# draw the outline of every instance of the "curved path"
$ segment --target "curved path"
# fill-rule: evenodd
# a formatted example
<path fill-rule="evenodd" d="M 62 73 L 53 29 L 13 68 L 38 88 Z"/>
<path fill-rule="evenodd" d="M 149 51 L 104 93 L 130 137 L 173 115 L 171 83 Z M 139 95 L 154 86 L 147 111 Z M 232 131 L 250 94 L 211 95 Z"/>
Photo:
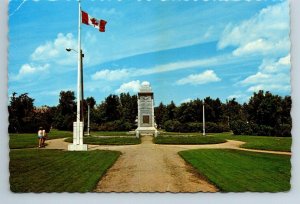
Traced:
<path fill-rule="evenodd" d="M 292 154 L 289 152 L 279 152 L 275 151 L 255 150 L 242 148 L 238 147 L 246 142 L 229 140 L 225 143 L 202 145 L 163 145 L 153 144 L 152 140 L 152 136 L 142 136 L 142 143 L 138 145 L 123 145 L 119 146 L 113 145 L 89 145 L 89 150 L 94 150 L 98 149 L 105 150 L 112 150 L 121 151 L 122 154 L 112 167 L 108 171 L 98 184 L 95 190 L 97 192 L 215 192 L 219 190 L 216 187 L 210 183 L 191 166 L 182 159 L 178 154 L 179 151 L 193 149 L 235 149 L 247 151 L 282 154 Z M 56 139 L 52 140 L 48 140 L 47 143 L 46 149 L 67 149 L 68 143 L 63 141 L 65 139 Z"/>

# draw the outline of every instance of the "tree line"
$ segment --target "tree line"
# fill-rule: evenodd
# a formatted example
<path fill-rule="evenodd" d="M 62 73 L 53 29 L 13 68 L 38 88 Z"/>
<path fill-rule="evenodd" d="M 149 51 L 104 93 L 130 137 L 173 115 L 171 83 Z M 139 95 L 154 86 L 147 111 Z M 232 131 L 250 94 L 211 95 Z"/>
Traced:
<path fill-rule="evenodd" d="M 291 108 L 291 96 L 282 97 L 268 92 L 260 91 L 253 94 L 247 103 L 241 104 L 234 99 L 228 100 L 224 103 L 218 98 L 214 99 L 207 97 L 204 100 L 196 99 L 183 103 L 178 106 L 172 101 L 168 104 L 160 103 L 155 109 L 155 120 L 158 128 L 176 132 L 202 132 L 202 108 L 204 103 L 205 108 L 206 132 L 214 132 L 233 131 L 233 134 L 290 136 L 292 123 L 290 114 Z M 34 106 L 34 100 L 26 93 L 19 95 L 15 93 L 12 94 L 8 108 L 9 114 L 9 132 L 36 132 L 39 126 L 43 126 L 48 132 L 51 127 L 61 130 L 72 130 L 74 121 L 76 120 L 76 105 L 74 92 L 70 91 L 61 91 L 58 105 L 53 107 L 45 106 L 39 108 Z M 122 93 L 118 95 L 111 94 L 103 101 L 97 104 L 95 99 L 91 97 L 86 98 L 83 102 L 83 109 L 85 120 L 85 127 L 87 127 L 87 106 L 90 105 L 90 123 L 91 130 L 114 131 L 124 131 L 136 129 L 137 105 L 137 96 L 126 93 Z"/>

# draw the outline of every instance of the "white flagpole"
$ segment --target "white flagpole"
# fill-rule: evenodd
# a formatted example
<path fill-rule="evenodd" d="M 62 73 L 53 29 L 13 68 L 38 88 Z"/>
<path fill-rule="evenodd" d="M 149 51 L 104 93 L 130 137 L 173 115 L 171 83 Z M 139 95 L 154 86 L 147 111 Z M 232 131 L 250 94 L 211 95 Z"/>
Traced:
<path fill-rule="evenodd" d="M 205 111 L 204 100 L 203 103 L 203 136 L 205 136 Z"/>
<path fill-rule="evenodd" d="M 80 131 L 80 110 L 81 88 L 81 52 L 80 53 L 81 49 L 81 7 L 80 0 L 78 0 L 78 37 L 78 47 L 77 51 L 78 55 L 78 68 L 77 89 L 77 115 L 76 119 L 77 125 L 77 133 L 76 144 L 79 145 Z"/>
<path fill-rule="evenodd" d="M 80 111 L 81 107 L 80 102 L 81 104 L 82 94 L 82 85 L 81 83 L 82 73 L 81 69 L 82 63 L 81 40 L 81 7 L 80 0 L 78 0 L 78 47 L 77 51 L 78 55 L 78 68 L 77 73 L 78 71 L 77 84 L 77 105 L 76 122 L 73 123 L 73 144 L 69 144 L 68 149 L 68 150 L 73 151 L 87 151 L 88 148 L 86 144 L 83 144 L 83 122 L 81 122 Z"/>

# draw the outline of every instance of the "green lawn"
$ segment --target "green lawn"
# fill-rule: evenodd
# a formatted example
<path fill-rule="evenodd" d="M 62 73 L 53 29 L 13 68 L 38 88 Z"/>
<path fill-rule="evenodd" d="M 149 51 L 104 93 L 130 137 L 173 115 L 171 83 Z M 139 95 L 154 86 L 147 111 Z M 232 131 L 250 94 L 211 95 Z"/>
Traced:
<path fill-rule="evenodd" d="M 159 131 L 159 136 L 202 136 L 202 133 L 197 132 L 185 133 L 175 132 L 171 132 Z"/>
<path fill-rule="evenodd" d="M 222 133 L 218 134 L 214 134 L 213 136 L 219 138 L 233 140 L 237 140 L 246 142 L 247 143 L 241 146 L 241 147 L 245 148 L 254 149 L 268 150 L 279 151 L 291 151 L 291 147 L 292 139 L 291 137 L 278 137 L 262 136 L 258 136 L 238 135 L 234 135 L 230 133 Z"/>
<path fill-rule="evenodd" d="M 141 142 L 140 138 L 130 137 L 109 137 L 105 138 L 101 137 L 96 137 L 90 136 L 88 137 L 84 137 L 84 138 L 83 142 L 86 144 L 105 145 L 129 145 L 140 144 Z M 64 141 L 71 143 L 73 142 L 73 138 L 68 138 Z"/>
<path fill-rule="evenodd" d="M 11 149 L 28 148 L 37 147 L 38 145 L 38 140 L 37 133 L 26 133 L 22 134 L 16 133 L 10 133 L 9 136 L 10 140 L 9 141 L 9 146 Z M 72 134 L 74 134 L 70 131 L 62 131 L 56 130 L 54 129 L 53 131 L 52 129 L 48 135 L 48 139 L 55 139 L 59 138 L 72 137 Z"/>
<path fill-rule="evenodd" d="M 10 172 L 10 184 L 12 192 L 91 192 L 95 188 L 97 183 L 104 174 L 108 168 L 110 168 L 120 155 L 120 152 L 114 151 L 102 151 L 98 150 L 85 152 L 71 152 L 56 150 L 24 149 L 19 150 L 10 150 L 10 162 L 9 166 Z"/>
<path fill-rule="evenodd" d="M 129 136 L 128 131 L 92 131 L 91 130 L 90 135 L 95 136 L 128 136 L 128 134 Z"/>
<path fill-rule="evenodd" d="M 159 136 L 153 139 L 153 141 L 154 143 L 159 144 L 213 144 L 222 143 L 226 142 L 226 140 L 221 138 L 218 138 L 210 136 Z"/>
<path fill-rule="evenodd" d="M 193 166 L 203 175 L 223 192 L 243 192 L 247 191 L 256 192 L 273 192 L 288 191 L 290 188 L 291 169 L 290 156 L 261 153 L 256 153 L 244 151 L 230 150 L 202 149 L 204 150 L 191 150 L 179 152 L 180 157 L 181 156 L 189 163 Z"/>

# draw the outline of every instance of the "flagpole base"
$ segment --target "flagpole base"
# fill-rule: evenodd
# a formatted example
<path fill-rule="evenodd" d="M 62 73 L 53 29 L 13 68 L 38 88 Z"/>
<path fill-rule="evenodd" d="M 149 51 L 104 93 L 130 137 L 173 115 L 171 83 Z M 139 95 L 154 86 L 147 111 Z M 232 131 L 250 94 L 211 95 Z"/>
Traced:
<path fill-rule="evenodd" d="M 69 144 L 68 147 L 68 151 L 87 151 L 88 149 L 88 145 L 86 144 L 79 145 L 75 144 Z"/>

